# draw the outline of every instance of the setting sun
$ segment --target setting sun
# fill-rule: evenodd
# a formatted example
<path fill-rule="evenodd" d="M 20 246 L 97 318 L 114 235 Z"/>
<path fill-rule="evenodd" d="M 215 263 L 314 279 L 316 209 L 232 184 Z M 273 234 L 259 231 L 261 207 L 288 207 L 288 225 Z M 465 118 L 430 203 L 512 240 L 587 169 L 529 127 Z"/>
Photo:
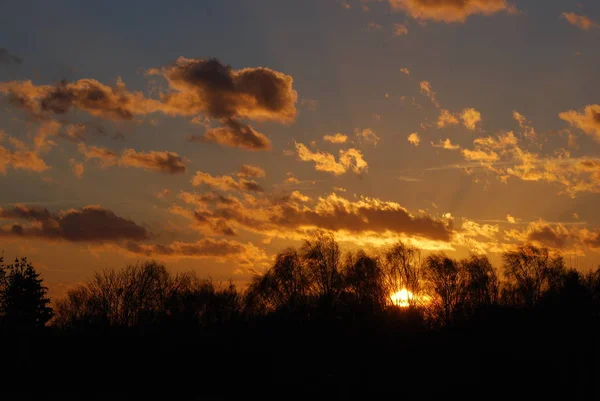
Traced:
<path fill-rule="evenodd" d="M 402 289 L 389 296 L 393 304 L 394 305 L 402 308 L 406 308 L 413 304 L 417 303 L 421 305 L 425 305 L 429 303 L 431 299 L 428 295 L 418 295 L 416 296 L 410 291 L 405 288 Z"/>
<path fill-rule="evenodd" d="M 400 307 L 404 308 L 410 306 L 410 302 L 413 300 L 414 296 L 411 292 L 404 288 L 397 292 L 391 295 L 390 298 L 391 299 L 393 304 Z"/>

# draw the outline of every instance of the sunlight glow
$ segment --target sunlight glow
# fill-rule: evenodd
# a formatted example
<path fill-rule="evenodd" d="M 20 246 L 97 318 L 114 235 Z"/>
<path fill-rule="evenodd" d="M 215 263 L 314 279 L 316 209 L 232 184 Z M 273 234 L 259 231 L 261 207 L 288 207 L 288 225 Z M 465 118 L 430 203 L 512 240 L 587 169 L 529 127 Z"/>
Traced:
<path fill-rule="evenodd" d="M 413 300 L 414 296 L 411 292 L 404 288 L 397 292 L 391 295 L 390 298 L 391 299 L 393 304 L 400 307 L 405 308 L 410 306 L 410 302 Z"/>
<path fill-rule="evenodd" d="M 412 303 L 413 305 L 417 304 L 422 306 L 427 304 L 431 302 L 431 297 L 424 295 L 418 295 L 416 296 L 410 291 L 405 288 L 401 289 L 401 290 L 390 295 L 391 300 L 393 305 L 403 308 L 408 308 Z"/>

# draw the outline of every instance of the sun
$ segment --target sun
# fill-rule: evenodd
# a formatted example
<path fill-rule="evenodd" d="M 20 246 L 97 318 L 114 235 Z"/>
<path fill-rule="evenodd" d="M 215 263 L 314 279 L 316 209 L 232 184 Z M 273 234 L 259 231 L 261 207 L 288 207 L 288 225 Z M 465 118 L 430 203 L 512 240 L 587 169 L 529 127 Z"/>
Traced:
<path fill-rule="evenodd" d="M 412 305 L 418 304 L 420 306 L 425 306 L 431 302 L 431 297 L 427 295 L 415 295 L 410 291 L 404 288 L 390 295 L 391 300 L 393 305 L 403 308 L 406 308 Z"/>
<path fill-rule="evenodd" d="M 411 292 L 404 288 L 399 291 L 391 295 L 390 298 L 391 299 L 393 304 L 400 307 L 404 308 L 409 307 L 412 300 L 413 300 L 414 296 Z"/>

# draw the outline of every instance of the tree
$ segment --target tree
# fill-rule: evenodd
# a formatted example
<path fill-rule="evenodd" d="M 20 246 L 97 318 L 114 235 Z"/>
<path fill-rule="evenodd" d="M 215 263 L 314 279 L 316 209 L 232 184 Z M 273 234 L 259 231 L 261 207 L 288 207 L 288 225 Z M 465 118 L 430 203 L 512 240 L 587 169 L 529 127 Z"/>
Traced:
<path fill-rule="evenodd" d="M 383 278 L 383 272 L 377 259 L 369 256 L 364 251 L 360 250 L 354 254 L 350 253 L 347 256 L 345 265 L 343 271 L 344 283 L 344 287 L 347 293 L 352 298 L 351 302 L 367 312 L 379 311 L 383 310 L 387 303 L 389 298 L 389 293 L 386 289 Z"/>
<path fill-rule="evenodd" d="M 313 237 L 306 239 L 300 253 L 306 266 L 312 285 L 312 291 L 319 305 L 327 309 L 331 309 L 337 302 L 342 291 L 342 286 L 343 282 L 341 272 L 341 251 L 338 244 L 334 239 L 333 235 L 322 232 L 317 232 Z"/>
<path fill-rule="evenodd" d="M 421 252 L 418 248 L 403 243 L 399 241 L 384 252 L 381 258 L 382 271 L 388 296 L 404 289 L 408 291 L 413 296 L 408 297 L 408 301 L 411 306 L 415 306 L 419 303 L 421 292 L 422 259 Z"/>
<path fill-rule="evenodd" d="M 460 261 L 460 268 L 465 277 L 463 300 L 463 308 L 469 313 L 482 306 L 488 306 L 494 304 L 498 301 L 499 291 L 499 279 L 487 256 L 471 255 L 470 257 Z"/>
<path fill-rule="evenodd" d="M 295 248 L 290 247 L 277 255 L 275 262 L 272 268 L 263 275 L 254 277 L 253 281 L 246 292 L 246 304 L 250 311 L 262 313 L 277 311 L 284 311 L 298 313 L 304 310 L 310 302 L 311 278 L 301 257 Z"/>
<path fill-rule="evenodd" d="M 49 305 L 51 300 L 47 296 L 47 288 L 43 285 L 43 281 L 32 264 L 28 262 L 26 258 L 16 259 L 14 263 L 6 266 L 0 257 L 0 322 L 6 330 L 29 331 L 41 328 L 52 318 L 53 312 Z"/>
<path fill-rule="evenodd" d="M 429 255 L 425 262 L 424 277 L 430 289 L 431 293 L 435 295 L 432 301 L 432 306 L 440 319 L 446 324 L 450 324 L 453 320 L 457 311 L 463 300 L 465 277 L 457 261 L 448 257 L 442 253 Z"/>
<path fill-rule="evenodd" d="M 561 254 L 551 255 L 547 248 L 539 248 L 530 244 L 519 246 L 516 250 L 503 253 L 503 264 L 504 272 L 507 282 L 503 292 L 503 296 L 506 302 L 512 304 L 520 304 L 528 306 L 533 306 L 538 303 L 544 293 L 545 292 L 560 285 L 565 270 L 564 261 Z"/>

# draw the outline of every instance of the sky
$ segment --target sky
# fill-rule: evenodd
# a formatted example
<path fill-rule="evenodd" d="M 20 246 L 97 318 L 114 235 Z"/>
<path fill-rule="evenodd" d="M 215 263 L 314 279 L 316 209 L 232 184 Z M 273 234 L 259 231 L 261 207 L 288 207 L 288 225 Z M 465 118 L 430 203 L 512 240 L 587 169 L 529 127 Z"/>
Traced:
<path fill-rule="evenodd" d="M 474 253 L 487 255 L 499 268 L 502 252 L 527 242 L 563 253 L 568 266 L 585 271 L 600 265 L 600 73 L 600 3 L 596 1 L 538 0 L 243 0 L 90 2 L 25 0 L 0 4 L 0 248 L 6 261 L 26 256 L 42 274 L 51 295 L 59 295 L 90 278 L 95 271 L 153 259 L 162 261 L 175 271 L 196 271 L 199 275 L 242 283 L 268 268 L 277 252 L 289 246 L 301 246 L 303 238 L 320 229 L 333 233 L 345 250 L 361 248 L 376 252 L 399 240 L 458 258 Z"/>

